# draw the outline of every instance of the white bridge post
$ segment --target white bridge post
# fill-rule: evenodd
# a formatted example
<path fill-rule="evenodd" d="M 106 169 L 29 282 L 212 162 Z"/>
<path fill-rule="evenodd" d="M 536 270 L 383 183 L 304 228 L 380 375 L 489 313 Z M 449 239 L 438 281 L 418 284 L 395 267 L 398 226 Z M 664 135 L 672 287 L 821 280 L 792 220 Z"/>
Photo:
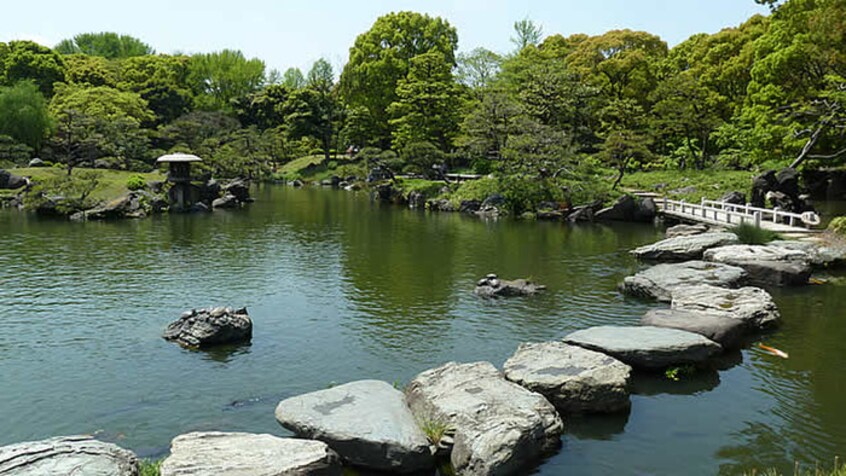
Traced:
<path fill-rule="evenodd" d="M 761 227 L 761 213 L 757 211 L 753 213 L 754 218 L 754 222 L 756 227 L 759 228 Z"/>

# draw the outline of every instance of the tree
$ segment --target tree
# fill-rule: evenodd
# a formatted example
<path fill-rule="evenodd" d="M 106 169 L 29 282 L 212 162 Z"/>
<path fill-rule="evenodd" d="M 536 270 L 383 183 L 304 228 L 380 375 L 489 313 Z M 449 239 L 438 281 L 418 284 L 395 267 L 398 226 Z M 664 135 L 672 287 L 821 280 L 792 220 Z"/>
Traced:
<path fill-rule="evenodd" d="M 65 74 L 66 66 L 62 57 L 51 49 L 30 41 L 10 41 L 8 45 L 0 44 L 0 84 L 11 85 L 23 80 L 30 80 L 35 82 L 46 97 L 52 97 L 54 84 L 65 81 Z"/>
<path fill-rule="evenodd" d="M 431 51 L 411 59 L 408 77 L 399 81 L 396 90 L 397 101 L 391 104 L 388 112 L 394 117 L 390 121 L 393 131 L 394 142 L 400 150 L 410 143 L 432 142 L 443 151 L 449 150 L 460 120 L 460 90 L 451 73 L 452 66 L 439 51 Z"/>
<path fill-rule="evenodd" d="M 543 30 L 541 26 L 535 24 L 532 20 L 525 18 L 515 22 L 513 26 L 515 36 L 511 37 L 511 42 L 515 45 L 518 53 L 530 45 L 537 46 L 541 41 L 543 34 Z"/>
<path fill-rule="evenodd" d="M 47 102 L 35 84 L 29 81 L 22 81 L 12 87 L 0 89 L 0 135 L 9 136 L 19 143 L 25 144 L 37 152 L 40 150 L 45 139 L 51 131 L 53 125 L 53 121 L 48 112 Z"/>
<path fill-rule="evenodd" d="M 90 86 L 104 86 L 115 87 L 117 83 L 116 70 L 115 66 L 106 59 L 98 56 L 90 56 L 82 54 L 73 54 L 65 56 L 66 72 L 66 81 L 72 83 L 82 84 Z"/>
<path fill-rule="evenodd" d="M 456 30 L 446 20 L 412 12 L 398 12 L 379 17 L 370 30 L 358 36 L 350 52 L 349 60 L 344 68 L 340 81 L 340 93 L 349 106 L 366 108 L 373 122 L 374 141 L 378 141 L 386 149 L 390 143 L 390 132 L 388 107 L 397 100 L 397 84 L 408 75 L 411 59 L 419 55 L 433 51 L 439 52 L 450 66 L 455 66 L 455 51 L 458 40 Z"/>
<path fill-rule="evenodd" d="M 137 93 L 148 102 L 150 109 L 156 114 L 156 124 L 169 123 L 189 111 L 194 100 L 189 81 L 189 70 L 190 58 L 185 56 L 149 55 L 130 58 L 120 61 L 118 88 L 124 90 Z"/>
<path fill-rule="evenodd" d="M 286 105 L 288 113 L 286 120 L 290 135 L 295 138 L 312 137 L 319 141 L 326 160 L 330 160 L 338 109 L 336 99 L 329 93 L 308 87 L 292 92 Z"/>
<path fill-rule="evenodd" d="M 265 63 L 258 59 L 247 59 L 240 51 L 228 50 L 217 52 L 192 56 L 189 66 L 190 74 L 189 78 L 194 88 L 197 102 L 200 108 L 215 110 L 231 110 L 231 101 L 242 96 L 255 92 L 262 87 L 265 76 Z"/>
<path fill-rule="evenodd" d="M 58 53 L 67 55 L 74 54 L 82 54 L 103 57 L 109 59 L 120 59 L 155 54 L 154 48 L 134 37 L 127 35 L 121 35 L 111 32 L 101 32 L 99 33 L 87 33 L 79 34 L 70 39 L 63 40 L 54 48 Z"/>
<path fill-rule="evenodd" d="M 319 91 L 328 93 L 332 88 L 334 84 L 334 73 L 331 64 L 326 59 L 322 58 L 314 63 L 308 74 L 307 86 Z"/>
<path fill-rule="evenodd" d="M 302 72 L 299 68 L 293 68 L 293 67 L 286 70 L 283 75 L 281 84 L 289 89 L 294 90 L 299 89 L 305 87 L 306 81 L 304 76 Z"/>
<path fill-rule="evenodd" d="M 617 99 L 610 102 L 601 113 L 602 121 L 602 130 L 601 135 L 603 139 L 598 156 L 604 163 L 617 169 L 617 176 L 611 188 L 617 189 L 626 171 L 637 162 L 643 163 L 653 156 L 649 148 L 651 140 L 646 132 L 645 116 L 642 107 L 634 99 Z"/>
<path fill-rule="evenodd" d="M 457 62 L 458 63 L 457 76 L 458 81 L 467 86 L 475 90 L 489 86 L 496 77 L 500 70 L 502 62 L 502 57 L 496 53 L 483 48 L 477 48 L 468 53 L 463 53 L 459 54 Z"/>
<path fill-rule="evenodd" d="M 468 108 L 461 125 L 461 133 L 456 143 L 476 160 L 500 159 L 510 137 L 519 132 L 520 122 L 525 112 L 519 101 L 515 100 L 512 95 L 502 88 L 487 88 L 481 92 L 481 98 L 473 102 Z"/>
<path fill-rule="evenodd" d="M 235 113 L 242 125 L 247 126 L 255 125 L 261 130 L 275 128 L 283 124 L 288 113 L 286 109 L 288 99 L 292 91 L 288 86 L 281 85 L 270 85 L 256 92 L 235 100 L 234 105 Z"/>
<path fill-rule="evenodd" d="M 166 150 L 177 150 L 194 153 L 202 157 L 209 156 L 215 145 L 221 142 L 223 137 L 227 136 L 241 127 L 239 121 L 229 115 L 219 111 L 193 111 L 182 116 L 170 123 L 159 127 L 158 140 L 157 146 Z"/>

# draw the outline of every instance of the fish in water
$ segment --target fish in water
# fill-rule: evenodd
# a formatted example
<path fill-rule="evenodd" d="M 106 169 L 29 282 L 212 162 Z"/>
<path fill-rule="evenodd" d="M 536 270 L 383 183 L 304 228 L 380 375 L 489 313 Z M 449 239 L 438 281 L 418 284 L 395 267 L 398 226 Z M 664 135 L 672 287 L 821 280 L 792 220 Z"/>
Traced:
<path fill-rule="evenodd" d="M 761 349 L 771 354 L 772 355 L 786 359 L 790 358 L 789 357 L 788 353 L 772 347 L 759 343 L 758 346 Z"/>

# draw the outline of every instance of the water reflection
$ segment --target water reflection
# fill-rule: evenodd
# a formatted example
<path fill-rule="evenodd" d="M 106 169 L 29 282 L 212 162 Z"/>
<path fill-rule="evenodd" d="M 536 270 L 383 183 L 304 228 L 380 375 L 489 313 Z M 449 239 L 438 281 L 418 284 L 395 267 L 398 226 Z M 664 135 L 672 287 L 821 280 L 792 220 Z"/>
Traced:
<path fill-rule="evenodd" d="M 623 433 L 629 420 L 631 409 L 611 414 L 597 414 L 573 415 L 565 416 L 566 437 L 574 437 L 582 439 L 599 440 L 610 440 L 617 435 Z"/>
<path fill-rule="evenodd" d="M 653 396 L 665 394 L 670 395 L 696 395 L 712 391 L 720 385 L 720 375 L 715 369 L 697 369 L 691 374 L 685 374 L 683 371 L 676 381 L 663 373 L 645 372 L 634 372 L 631 387 L 632 394 L 643 396 Z"/>

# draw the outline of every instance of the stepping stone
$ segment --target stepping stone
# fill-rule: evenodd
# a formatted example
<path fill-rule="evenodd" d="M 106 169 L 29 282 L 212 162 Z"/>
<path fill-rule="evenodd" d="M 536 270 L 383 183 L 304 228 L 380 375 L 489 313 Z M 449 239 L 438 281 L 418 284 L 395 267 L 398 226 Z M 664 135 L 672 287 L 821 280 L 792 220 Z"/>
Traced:
<path fill-rule="evenodd" d="M 384 381 L 363 380 L 283 400 L 278 404 L 275 414 L 278 422 L 299 436 L 326 442 L 347 464 L 373 470 L 409 473 L 433 468 L 435 463 L 429 448 L 429 442 L 405 403 L 403 394 Z"/>
<path fill-rule="evenodd" d="M 722 349 L 720 345 L 698 334 L 674 329 L 655 327 L 598 326 L 575 332 L 565 337 L 564 342 L 607 354 L 637 368 L 659 369 L 675 365 L 700 363 L 720 353 Z"/>
<path fill-rule="evenodd" d="M 684 224 L 680 224 L 667 229 L 665 233 L 665 238 L 672 238 L 682 236 L 691 236 L 703 234 L 709 231 L 709 226 L 702 224 L 690 225 Z"/>
<path fill-rule="evenodd" d="M 230 433 L 216 432 L 197 432 L 179 436 L 173 439 L 171 447 L 171 454 L 161 465 L 161 476 L 256 476 L 279 475 L 299 475 L 340 476 L 342 471 L 339 457 L 324 443 L 318 441 L 276 437 L 267 434 Z"/>
<path fill-rule="evenodd" d="M 517 351 L 504 365 L 505 378 L 535 392 L 542 394 L 561 412 L 613 412 L 626 409 L 630 406 L 628 386 L 632 368 L 608 355 L 560 342 L 521 344 Z"/>
<path fill-rule="evenodd" d="M 810 264 L 815 267 L 825 267 L 841 265 L 846 260 L 846 247 L 836 245 L 832 243 L 811 241 L 785 240 L 777 240 L 767 244 L 766 246 L 802 251 L 807 254 Z"/>
<path fill-rule="evenodd" d="M 651 310 L 641 318 L 640 323 L 645 326 L 662 327 L 676 329 L 696 333 L 718 343 L 725 348 L 737 348 L 748 329 L 743 321 L 717 314 L 671 309 Z"/>
<path fill-rule="evenodd" d="M 113 444 L 98 441 L 89 436 L 70 436 L 23 443 L 0 447 L 0 475 L 7 476 L 137 476 L 139 469 L 137 457 L 130 451 L 121 448 Z"/>
<path fill-rule="evenodd" d="M 411 382 L 406 391 L 406 400 L 418 420 L 446 426 L 454 432 L 454 446 L 450 458 L 457 475 L 525 475 L 540 459 L 558 447 L 563 424 L 554 407 L 542 396 L 504 379 L 494 366 L 486 361 L 466 364 L 450 363 L 421 373 Z"/>
<path fill-rule="evenodd" d="M 663 240 L 656 243 L 639 248 L 630 252 L 636 257 L 642 260 L 676 262 L 702 259 L 703 253 L 708 249 L 723 246 L 732 245 L 738 243 L 738 237 L 732 233 L 721 232 L 713 233 L 714 232 L 688 236 L 680 236 Z"/>
<path fill-rule="evenodd" d="M 772 285 L 779 286 L 807 284 L 811 274 L 810 257 L 806 252 L 800 250 L 771 246 L 735 245 L 707 250 L 704 254 L 704 259 L 708 261 L 742 267 L 749 273 L 750 283 L 763 286 Z"/>
<path fill-rule="evenodd" d="M 622 285 L 622 291 L 626 294 L 634 296 L 655 299 L 662 302 L 671 302 L 672 290 L 679 286 L 697 284 L 708 284 L 716 286 L 733 288 L 743 283 L 747 276 L 746 272 L 741 268 L 718 263 L 709 263 L 702 261 L 690 261 L 676 264 L 659 264 L 630 277 L 626 277 Z"/>
<path fill-rule="evenodd" d="M 780 317 L 779 311 L 770 294 L 762 289 L 753 287 L 745 287 L 737 289 L 728 289 L 706 285 L 676 287 L 673 291 L 672 308 L 677 310 L 709 313 L 740 320 L 750 329 L 764 329 L 774 326 L 778 321 Z"/>

